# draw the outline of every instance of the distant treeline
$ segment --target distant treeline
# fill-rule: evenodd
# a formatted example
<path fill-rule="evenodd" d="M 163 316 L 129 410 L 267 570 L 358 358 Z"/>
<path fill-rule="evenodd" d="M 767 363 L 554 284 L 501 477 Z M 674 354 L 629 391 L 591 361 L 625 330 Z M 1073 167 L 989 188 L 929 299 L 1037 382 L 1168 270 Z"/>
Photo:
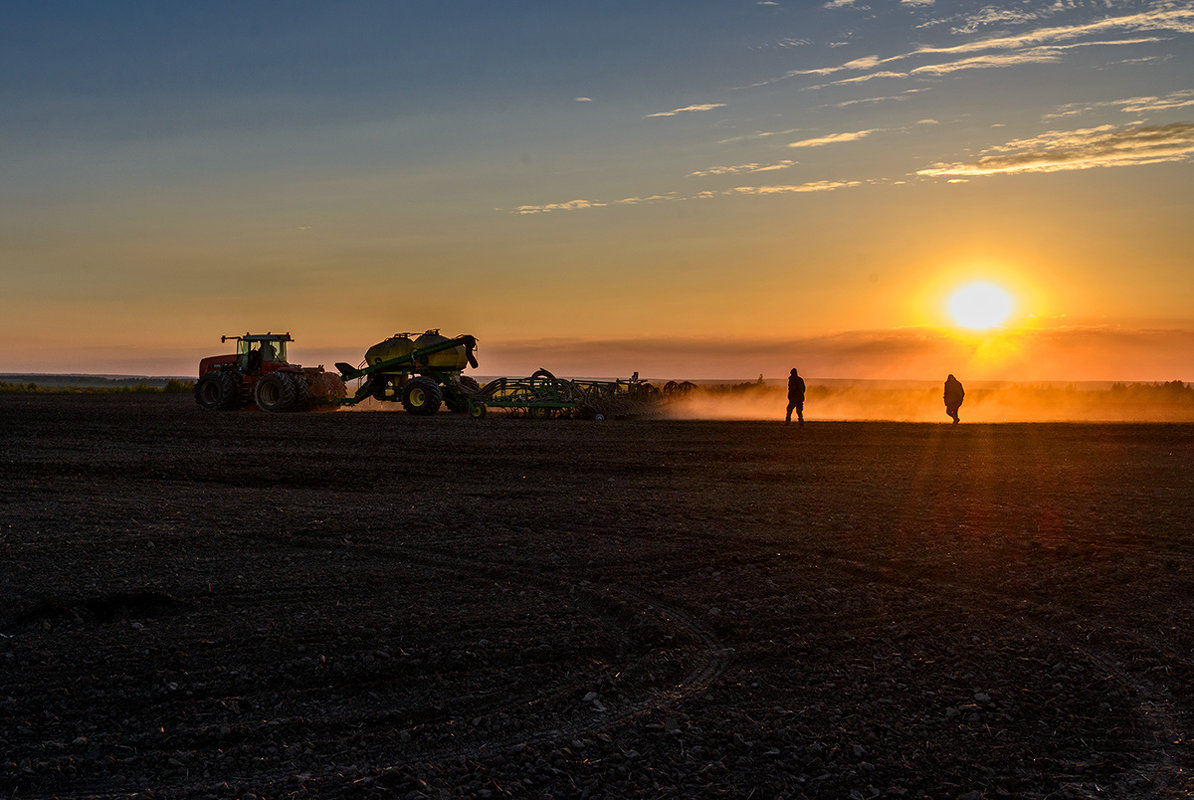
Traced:
<path fill-rule="evenodd" d="M 145 382 L 133 384 L 105 385 L 97 384 L 78 386 L 49 383 L 49 385 L 34 382 L 24 383 L 11 383 L 0 381 L 0 393 L 63 394 L 179 394 L 193 392 L 194 382 L 175 379 L 168 379 L 164 385 L 151 385 Z"/>
<path fill-rule="evenodd" d="M 1140 394 L 1150 397 L 1156 397 L 1160 395 L 1190 399 L 1194 397 L 1194 385 L 1184 383 L 1178 380 L 1159 383 L 1114 383 L 1109 390 L 1114 393 L 1131 394 Z"/>

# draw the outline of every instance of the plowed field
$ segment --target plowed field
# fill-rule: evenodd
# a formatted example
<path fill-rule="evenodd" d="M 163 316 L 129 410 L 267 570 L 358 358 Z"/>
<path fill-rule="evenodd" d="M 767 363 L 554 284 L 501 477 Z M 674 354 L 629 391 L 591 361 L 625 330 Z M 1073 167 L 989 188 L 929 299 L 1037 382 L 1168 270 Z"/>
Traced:
<path fill-rule="evenodd" d="M 641 797 L 942 798 L 1187 797 L 1194 783 L 1194 425 L 781 423 L 644 420 L 581 421 L 409 416 L 401 412 L 292 414 L 204 413 L 186 396 L 0 395 L 0 797 Z"/>

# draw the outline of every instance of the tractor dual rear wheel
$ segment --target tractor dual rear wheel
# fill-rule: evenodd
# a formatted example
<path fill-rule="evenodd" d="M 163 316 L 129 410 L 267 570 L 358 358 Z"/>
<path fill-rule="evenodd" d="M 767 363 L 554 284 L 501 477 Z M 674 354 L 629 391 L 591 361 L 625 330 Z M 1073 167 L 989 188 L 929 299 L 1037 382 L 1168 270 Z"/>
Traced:
<path fill-rule="evenodd" d="M 203 408 L 209 410 L 231 410 L 237 408 L 241 403 L 241 380 L 239 374 L 230 370 L 210 371 L 198 379 L 194 388 L 194 396 L 197 403 Z"/>
<path fill-rule="evenodd" d="M 272 372 L 259 379 L 254 388 L 253 394 L 255 403 L 263 411 L 274 413 L 286 412 L 298 409 L 306 394 L 304 385 L 301 392 L 295 376 L 282 372 Z"/>
<path fill-rule="evenodd" d="M 423 376 L 419 376 L 408 381 L 402 389 L 402 403 L 407 412 L 416 415 L 430 415 L 437 412 L 442 402 L 442 393 L 440 387 L 433 379 Z"/>

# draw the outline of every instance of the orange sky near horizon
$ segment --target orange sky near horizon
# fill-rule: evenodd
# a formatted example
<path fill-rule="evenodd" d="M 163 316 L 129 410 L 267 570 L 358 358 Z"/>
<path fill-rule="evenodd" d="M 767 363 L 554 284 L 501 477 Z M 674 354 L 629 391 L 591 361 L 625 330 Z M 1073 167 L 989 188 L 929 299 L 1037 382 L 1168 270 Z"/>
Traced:
<path fill-rule="evenodd" d="M 623 9 L 607 20 L 597 7 L 466 3 L 451 10 L 345 4 L 334 9 L 247 10 L 268 41 L 244 35 L 231 6 L 199 12 L 178 6 L 130 27 L 33 6 L 16 15 L 4 36 L 11 112 L 0 128 L 0 373 L 192 374 L 200 357 L 221 351 L 221 334 L 289 330 L 297 363 L 358 362 L 367 346 L 398 331 L 477 335 L 481 375 L 520 375 L 543 366 L 561 375 L 718 379 L 781 378 L 794 364 L 810 377 L 937 379 L 950 371 L 977 381 L 1194 380 L 1194 237 L 1188 224 L 1194 210 L 1194 2 L 1000 11 L 976 2 L 945 10 L 928 2 L 867 8 L 840 0 L 817 7 L 704 2 Z M 1006 287 L 1015 309 L 998 330 L 967 334 L 948 315 L 945 299 L 958 287 L 978 279 Z M 402 30 L 406 48 L 371 34 L 375 29 Z"/>

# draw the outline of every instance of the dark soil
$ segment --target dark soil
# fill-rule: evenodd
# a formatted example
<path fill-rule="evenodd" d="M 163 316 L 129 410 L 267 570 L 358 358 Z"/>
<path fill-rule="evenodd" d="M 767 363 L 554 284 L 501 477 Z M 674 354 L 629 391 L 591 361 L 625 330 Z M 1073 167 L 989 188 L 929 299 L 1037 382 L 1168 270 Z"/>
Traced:
<path fill-rule="evenodd" d="M 1194 790 L 1194 495 L 1194 425 L 1029 424 L 981 425 L 532 420 L 349 412 L 280 415 L 202 412 L 185 396 L 0 395 L 0 797 L 632 797 L 951 798 L 1184 797 Z"/>

